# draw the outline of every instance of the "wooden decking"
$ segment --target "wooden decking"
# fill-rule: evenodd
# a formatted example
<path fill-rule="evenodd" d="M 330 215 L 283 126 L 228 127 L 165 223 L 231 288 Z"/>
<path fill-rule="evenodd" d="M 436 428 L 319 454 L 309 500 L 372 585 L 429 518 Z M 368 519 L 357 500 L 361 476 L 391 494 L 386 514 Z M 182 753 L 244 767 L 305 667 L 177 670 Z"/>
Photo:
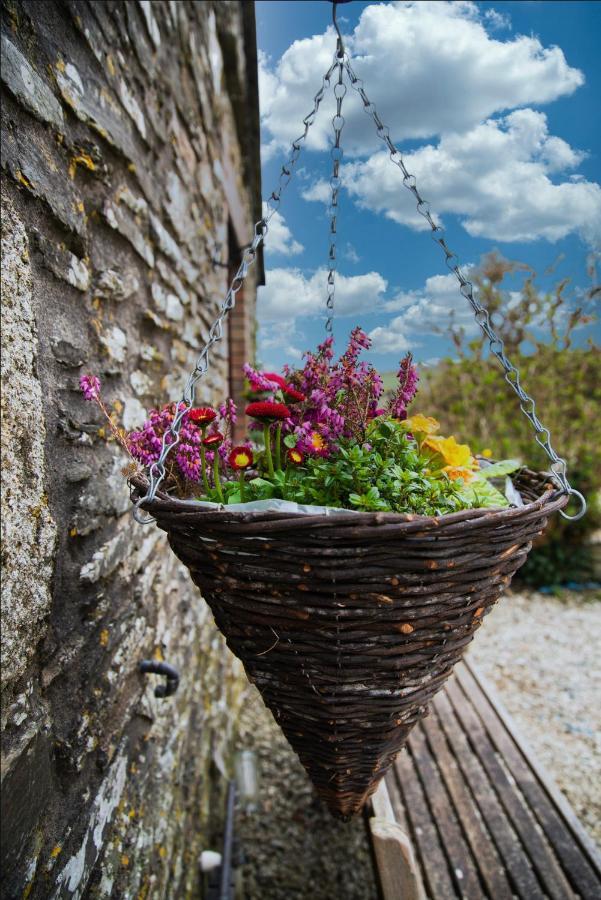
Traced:
<path fill-rule="evenodd" d="M 601 867 L 598 853 L 563 796 L 542 771 L 489 686 L 465 663 L 461 663 L 445 688 L 435 699 L 430 716 L 417 726 L 385 781 L 397 823 L 404 829 L 411 842 L 426 895 L 433 900 L 451 900 L 457 898 L 503 900 L 515 897 L 531 900 L 547 897 L 557 900 L 578 897 L 588 900 L 601 899 Z"/>

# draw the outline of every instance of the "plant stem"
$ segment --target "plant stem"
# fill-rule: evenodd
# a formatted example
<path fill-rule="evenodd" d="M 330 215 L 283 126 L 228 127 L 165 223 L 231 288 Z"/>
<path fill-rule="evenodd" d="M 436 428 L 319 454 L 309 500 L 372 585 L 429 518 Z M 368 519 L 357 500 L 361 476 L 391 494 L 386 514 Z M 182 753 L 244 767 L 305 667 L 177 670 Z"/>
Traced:
<path fill-rule="evenodd" d="M 223 494 L 220 482 L 219 473 L 219 454 L 216 447 L 214 453 L 213 466 L 213 470 L 214 486 L 220 503 L 224 504 L 225 503 Z"/>
<path fill-rule="evenodd" d="M 245 473 L 242 469 L 239 474 L 240 496 L 242 503 L 246 502 L 245 485 Z"/>
<path fill-rule="evenodd" d="M 276 440 L 275 447 L 276 457 L 275 466 L 278 471 L 281 470 L 281 440 L 282 424 L 281 422 L 277 424 L 276 433 Z"/>
<path fill-rule="evenodd" d="M 268 473 L 271 478 L 275 477 L 274 465 L 271 451 L 270 430 L 270 426 L 266 423 L 263 428 L 266 461 Z"/>
<path fill-rule="evenodd" d="M 205 452 L 204 442 L 206 426 L 201 427 L 201 444 L 200 446 L 201 462 L 202 479 L 206 494 L 210 496 L 210 487 L 207 475 L 206 457 Z"/>

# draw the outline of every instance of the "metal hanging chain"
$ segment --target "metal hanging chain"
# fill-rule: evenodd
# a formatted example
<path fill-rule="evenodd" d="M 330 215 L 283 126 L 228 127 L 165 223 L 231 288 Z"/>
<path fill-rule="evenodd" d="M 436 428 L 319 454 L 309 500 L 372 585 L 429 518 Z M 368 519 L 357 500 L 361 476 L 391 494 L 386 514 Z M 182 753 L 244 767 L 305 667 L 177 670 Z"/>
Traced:
<path fill-rule="evenodd" d="M 337 103 L 336 112 L 332 120 L 332 124 L 334 132 L 334 142 L 331 149 L 332 167 L 332 173 L 330 179 L 331 196 L 328 212 L 330 221 L 329 234 L 329 248 L 328 259 L 329 267 L 327 281 L 327 296 L 326 305 L 328 313 L 325 328 L 329 336 L 333 330 L 333 324 L 335 293 L 335 280 L 337 261 L 337 224 L 339 200 L 341 181 L 339 172 L 343 154 L 341 143 L 341 133 L 345 123 L 342 113 L 342 104 L 347 88 L 343 81 L 344 67 L 344 49 L 340 38 L 337 53 L 338 80 L 334 86 L 334 93 Z"/>
<path fill-rule="evenodd" d="M 429 203 L 423 199 L 416 185 L 416 179 L 406 168 L 401 152 L 391 140 L 389 130 L 382 122 L 373 103 L 367 97 L 362 81 L 355 73 L 347 57 L 344 64 L 352 85 L 361 98 L 366 113 L 373 119 L 378 136 L 388 148 L 391 161 L 397 165 L 402 172 L 404 185 L 415 197 L 418 211 L 427 221 L 432 231 L 433 240 L 444 250 L 446 266 L 457 278 L 462 296 L 467 299 L 475 313 L 475 319 L 489 342 L 490 351 L 500 362 L 504 370 L 504 378 L 519 398 L 521 411 L 534 427 L 536 441 L 551 461 L 551 470 L 565 493 L 578 499 L 582 505 L 576 514 L 570 515 L 561 510 L 561 515 L 568 520 L 578 520 L 585 514 L 587 506 L 586 500 L 582 494 L 570 485 L 567 475 L 567 462 L 556 453 L 552 445 L 550 433 L 537 417 L 535 401 L 523 389 L 518 371 L 505 354 L 503 341 L 492 328 L 489 312 L 474 295 L 472 283 L 466 278 L 460 267 L 458 256 L 447 246 L 444 229 L 432 218 Z"/>
<path fill-rule="evenodd" d="M 242 286 L 249 270 L 256 258 L 258 248 L 265 238 L 270 220 L 279 208 L 282 194 L 291 180 L 295 166 L 309 131 L 314 122 L 325 93 L 330 84 L 332 75 L 340 64 L 337 52 L 330 67 L 322 79 L 322 85 L 315 95 L 313 109 L 303 120 L 304 132 L 292 142 L 290 156 L 281 169 L 277 186 L 267 201 L 265 215 L 255 224 L 252 242 L 244 251 L 241 262 L 222 303 L 219 314 L 211 326 L 207 341 L 196 361 L 195 366 L 188 378 L 169 429 L 164 433 L 159 459 L 149 467 L 149 488 L 145 495 L 139 498 L 133 507 L 133 517 L 141 524 L 149 524 L 155 521 L 152 516 L 144 516 L 141 509 L 142 505 L 154 499 L 159 488 L 166 475 L 165 463 L 168 455 L 178 443 L 182 422 L 188 411 L 193 406 L 196 383 L 207 373 L 210 362 L 209 354 L 213 346 L 223 338 L 223 323 L 235 305 L 236 295 Z"/>
<path fill-rule="evenodd" d="M 334 132 L 334 142 L 331 150 L 332 166 L 332 173 L 330 179 L 331 196 L 328 212 L 330 222 L 328 262 L 329 266 L 327 280 L 327 297 L 326 301 L 327 317 L 325 326 L 326 334 L 331 335 L 333 331 L 334 305 L 335 299 L 335 280 L 337 264 L 337 249 L 336 245 L 339 196 L 341 184 L 339 172 L 343 154 L 341 143 L 341 132 L 345 122 L 342 112 L 342 104 L 347 88 L 343 81 L 344 70 L 345 50 L 343 39 L 337 21 L 337 7 L 339 0 L 332 0 L 332 22 L 337 34 L 337 43 L 335 57 L 335 62 L 338 73 L 338 79 L 334 87 L 334 92 L 337 105 L 335 114 L 332 120 L 332 124 Z"/>

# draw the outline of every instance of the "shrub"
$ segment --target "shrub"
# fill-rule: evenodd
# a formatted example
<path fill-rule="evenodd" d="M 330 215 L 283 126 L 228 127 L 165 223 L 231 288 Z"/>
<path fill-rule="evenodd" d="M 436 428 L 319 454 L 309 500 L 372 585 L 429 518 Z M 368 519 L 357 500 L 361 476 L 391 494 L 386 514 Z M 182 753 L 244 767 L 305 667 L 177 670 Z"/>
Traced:
<path fill-rule="evenodd" d="M 556 516 L 543 543 L 534 549 L 520 576 L 531 584 L 552 584 L 591 578 L 591 563 L 585 538 L 601 523 L 599 500 L 599 473 L 601 469 L 601 419 L 598 406 L 601 398 L 600 349 L 590 337 L 583 346 L 573 344 L 578 330 L 593 323 L 592 306 L 599 287 L 577 301 L 568 296 L 568 280 L 560 281 L 549 294 L 537 290 L 534 273 L 527 267 L 492 254 L 484 258 L 473 279 L 482 303 L 489 309 L 495 330 L 505 343 L 505 351 L 520 373 L 523 388 L 535 399 L 538 418 L 549 428 L 556 453 L 567 460 L 571 484 L 586 496 L 590 507 L 586 516 L 574 524 Z M 499 362 L 489 356 L 488 343 L 481 338 L 470 340 L 452 316 L 449 329 L 458 357 L 443 360 L 423 378 L 421 403 L 439 419 L 446 433 L 469 434 L 474 452 L 493 446 L 501 457 L 517 457 L 532 468 L 549 469 L 549 458 L 535 441 L 532 426 L 521 413 L 517 397 L 505 380 Z M 504 283 L 509 275 L 523 276 L 519 290 L 508 291 Z"/>

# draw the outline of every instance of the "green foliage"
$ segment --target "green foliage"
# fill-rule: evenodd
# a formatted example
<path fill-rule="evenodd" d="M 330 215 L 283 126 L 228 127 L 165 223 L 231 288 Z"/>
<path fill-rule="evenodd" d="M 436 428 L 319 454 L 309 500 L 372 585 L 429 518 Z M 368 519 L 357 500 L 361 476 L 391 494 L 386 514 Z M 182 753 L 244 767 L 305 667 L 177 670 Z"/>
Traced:
<path fill-rule="evenodd" d="M 443 460 L 439 458 L 438 468 L 433 464 L 433 452 L 421 452 L 415 440 L 408 439 L 404 425 L 397 420 L 381 417 L 368 424 L 365 443 L 342 442 L 337 452 L 328 458 L 316 457 L 308 458 L 302 467 L 290 467 L 285 471 L 276 471 L 274 477 L 254 477 L 246 483 L 245 496 L 246 501 L 279 498 L 302 504 L 328 506 L 366 511 L 389 511 L 415 513 L 425 515 L 438 515 L 476 507 L 506 507 L 508 503 L 504 495 L 479 473 L 469 484 L 460 479 L 451 480 L 441 468 Z M 227 504 L 240 502 L 238 482 L 227 482 L 222 485 Z M 516 461 L 509 461 L 491 469 L 490 477 L 512 471 L 519 465 Z M 208 499 L 218 500 L 212 491 Z"/>
<path fill-rule="evenodd" d="M 481 474 L 485 479 L 489 479 L 510 474 L 516 471 L 520 466 L 519 460 L 512 459 L 508 459 L 485 466 L 481 470 Z"/>
<path fill-rule="evenodd" d="M 336 455 L 330 458 L 309 458 L 302 470 L 291 470 L 282 486 L 282 497 L 299 503 L 331 506 L 369 511 L 412 512 L 427 515 L 439 515 L 471 506 L 471 499 L 462 495 L 463 482 L 451 482 L 446 476 L 435 476 L 427 473 L 428 459 L 420 455 L 414 442 L 408 441 L 400 423 L 390 419 L 379 419 L 368 425 L 365 444 L 343 443 Z"/>
<path fill-rule="evenodd" d="M 482 303 L 489 309 L 495 329 L 505 343 L 505 352 L 518 369 L 524 389 L 535 399 L 537 416 L 550 430 L 555 450 L 568 462 L 570 482 L 587 497 L 590 512 L 577 523 L 567 523 L 556 516 L 547 542 L 532 553 L 521 574 L 532 583 L 550 584 L 579 579 L 587 568 L 584 541 L 588 533 L 600 525 L 601 516 L 597 499 L 601 466 L 601 418 L 598 411 L 601 398 L 600 348 L 590 339 L 585 346 L 574 346 L 575 331 L 592 323 L 593 292 L 576 302 L 567 296 L 567 281 L 560 282 L 552 293 L 541 293 L 536 287 L 532 271 L 494 255 L 486 257 L 474 279 Z M 533 427 L 519 411 L 519 401 L 505 381 L 497 360 L 489 357 L 485 340 L 466 340 L 465 331 L 451 321 L 450 331 L 459 359 L 445 360 L 423 378 L 418 404 L 440 420 L 443 432 L 468 435 L 475 453 L 491 447 L 496 456 L 514 456 L 533 469 L 548 470 L 549 460 L 534 439 Z M 520 292 L 503 290 L 506 275 L 525 272 Z"/>

